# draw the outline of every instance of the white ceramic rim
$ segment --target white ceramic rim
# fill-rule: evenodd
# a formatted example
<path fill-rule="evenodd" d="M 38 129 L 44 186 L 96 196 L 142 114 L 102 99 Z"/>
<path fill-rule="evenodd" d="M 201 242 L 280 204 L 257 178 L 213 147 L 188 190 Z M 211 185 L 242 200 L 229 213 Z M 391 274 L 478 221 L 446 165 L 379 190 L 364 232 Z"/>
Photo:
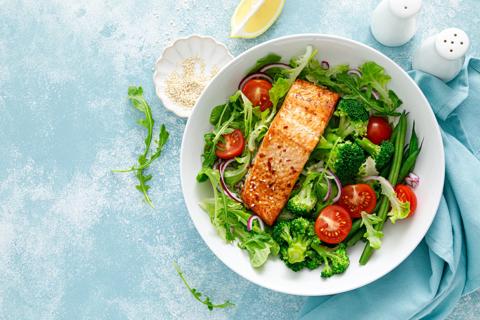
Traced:
<path fill-rule="evenodd" d="M 436 199 L 436 203 L 432 203 L 432 207 L 435 208 L 435 214 L 431 215 L 431 218 L 421 235 L 405 256 L 404 258 L 390 265 L 379 273 L 375 279 L 369 279 L 365 281 L 359 281 L 349 289 L 336 291 L 334 290 L 330 293 L 312 295 L 293 290 L 289 290 L 289 288 L 276 288 L 269 284 L 247 278 L 244 274 L 233 265 L 229 264 L 216 253 L 199 230 L 200 227 L 191 215 L 193 208 L 191 209 L 186 197 L 185 188 L 186 182 L 182 173 L 180 172 L 182 192 L 190 217 L 203 240 L 214 254 L 230 269 L 247 280 L 256 284 L 274 291 L 303 296 L 316 296 L 336 294 L 357 289 L 378 280 L 390 272 L 407 259 L 418 246 L 425 236 L 431 225 L 438 209 L 441 200 L 441 196 Z M 363 48 L 386 59 L 404 75 L 419 94 L 425 105 L 431 106 L 421 90 L 408 73 L 395 62 L 379 51 L 367 45 L 360 42 L 339 36 L 324 34 L 306 33 L 308 34 L 298 34 L 281 37 L 270 40 L 257 45 L 247 50 L 236 57 L 226 65 L 222 69 L 215 77 L 220 76 L 228 67 L 236 62 L 252 51 L 260 47 L 268 46 L 273 43 L 291 39 L 294 40 L 298 38 L 306 38 L 310 37 L 343 42 L 355 45 Z M 186 133 L 192 118 L 188 118 L 182 140 L 180 158 L 180 171 L 183 166 L 186 156 L 184 147 L 187 138 Z M 434 131 L 436 135 L 441 137 L 440 128 L 431 107 L 427 111 L 435 121 Z M 443 188 L 445 175 L 445 161 L 443 156 L 438 160 L 442 169 L 440 181 Z M 440 153 L 444 156 L 444 151 L 443 142 L 440 137 Z M 193 110 L 197 110 L 196 106 L 201 99 L 199 98 Z M 204 93 L 208 86 L 207 86 L 202 94 Z"/>

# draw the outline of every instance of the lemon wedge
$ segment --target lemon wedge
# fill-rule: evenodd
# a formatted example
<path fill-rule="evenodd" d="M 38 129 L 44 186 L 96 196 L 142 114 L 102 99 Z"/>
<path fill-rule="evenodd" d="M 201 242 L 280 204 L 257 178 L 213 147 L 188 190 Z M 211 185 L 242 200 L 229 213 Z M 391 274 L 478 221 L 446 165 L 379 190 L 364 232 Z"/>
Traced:
<path fill-rule="evenodd" d="M 265 32 L 276 20 L 279 16 L 285 3 L 285 0 L 241 0 L 234 13 L 231 19 L 231 32 L 230 37 L 235 38 L 254 38 Z"/>

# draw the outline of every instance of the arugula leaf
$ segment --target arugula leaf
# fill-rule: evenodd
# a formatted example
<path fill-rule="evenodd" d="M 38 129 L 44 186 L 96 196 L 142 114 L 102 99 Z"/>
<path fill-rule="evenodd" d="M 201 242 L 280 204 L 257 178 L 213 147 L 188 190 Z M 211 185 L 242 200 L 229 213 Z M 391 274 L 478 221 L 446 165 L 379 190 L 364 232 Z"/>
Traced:
<path fill-rule="evenodd" d="M 235 306 L 236 305 L 228 300 L 221 304 L 216 304 L 212 303 L 211 298 L 207 296 L 202 301 L 202 296 L 204 296 L 201 292 L 196 289 L 191 287 L 188 283 L 182 271 L 179 266 L 176 262 L 173 262 L 174 267 L 177 273 L 180 277 L 182 281 L 187 288 L 196 300 L 207 306 L 207 308 L 211 311 L 216 308 L 220 308 L 221 309 Z"/>
<path fill-rule="evenodd" d="M 279 62 L 281 60 L 281 56 L 278 55 L 273 53 L 269 53 L 269 54 L 257 60 L 256 64 L 246 73 L 249 74 L 254 73 L 258 71 L 264 66 L 268 64 L 275 63 Z"/>
<path fill-rule="evenodd" d="M 248 137 L 249 136 L 252 129 L 253 115 L 253 106 L 249 99 L 242 93 L 241 94 L 241 95 L 244 107 L 243 113 L 244 115 L 243 131 L 244 136 Z"/>
<path fill-rule="evenodd" d="M 159 139 L 155 141 L 157 145 L 155 152 L 151 155 L 149 159 L 142 157 L 142 163 L 139 167 L 133 166 L 129 169 L 121 170 L 113 170 L 113 172 L 128 172 L 141 170 L 146 168 L 150 166 L 153 161 L 160 157 L 162 151 L 164 146 L 168 140 L 169 136 L 169 133 L 166 129 L 165 125 L 163 124 L 162 123 L 159 134 Z"/>
<path fill-rule="evenodd" d="M 151 108 L 146 101 L 143 96 L 143 87 L 136 87 L 132 86 L 128 88 L 128 97 L 131 102 L 135 108 L 143 113 L 145 117 L 136 122 L 147 129 L 147 135 L 144 141 L 145 143 L 145 149 L 143 155 L 144 159 L 148 153 L 152 139 L 153 134 L 154 120 L 152 116 Z"/>
<path fill-rule="evenodd" d="M 138 164 L 137 166 L 133 165 L 131 168 L 123 170 L 111 170 L 114 172 L 122 172 L 122 173 L 135 171 L 135 175 L 139 183 L 136 187 L 137 190 L 143 194 L 145 200 L 152 208 L 154 207 L 152 202 L 148 195 L 148 191 L 151 187 L 147 184 L 152 178 L 151 174 L 146 175 L 144 172 L 151 164 L 155 160 L 159 158 L 165 145 L 169 137 L 170 136 L 163 123 L 160 129 L 158 140 L 156 140 L 156 148 L 153 154 L 151 154 L 150 158 L 147 157 L 149 153 L 153 136 L 154 121 L 151 109 L 147 102 L 143 96 L 143 90 L 141 86 L 137 87 L 132 86 L 128 88 L 128 97 L 134 107 L 145 115 L 136 122 L 147 129 L 147 135 L 144 140 L 145 148 L 143 153 L 139 155 L 137 160 Z"/>
<path fill-rule="evenodd" d="M 223 105 L 218 105 L 213 108 L 210 115 L 209 120 L 210 124 L 214 125 L 215 126 L 220 119 L 224 111 L 227 107 L 227 104 L 221 104 Z"/>
<path fill-rule="evenodd" d="M 148 189 L 149 191 L 150 187 L 147 183 L 152 179 L 152 175 L 151 174 L 147 175 L 144 174 L 144 169 L 139 169 L 141 170 L 137 170 L 135 175 L 139 182 L 139 183 L 140 184 L 136 185 L 136 189 L 142 193 L 146 202 L 153 208 L 154 208 L 154 206 L 148 194 Z"/>
<path fill-rule="evenodd" d="M 217 158 L 215 151 L 217 143 L 221 140 L 223 135 L 231 132 L 236 128 L 245 130 L 245 126 L 247 125 L 251 126 L 253 114 L 251 110 L 248 116 L 244 111 L 241 100 L 243 100 L 241 91 L 237 91 L 234 95 L 231 96 L 226 104 L 214 107 L 210 115 L 210 122 L 214 127 L 213 131 L 205 134 L 204 137 L 205 142 L 204 149 L 202 156 L 202 167 L 212 167 Z M 199 183 L 207 180 L 206 175 L 200 172 L 196 178 Z"/>
<path fill-rule="evenodd" d="M 235 168 L 230 167 L 225 170 L 224 174 L 225 178 L 225 182 L 230 186 L 232 186 L 236 184 L 240 181 L 241 181 L 248 171 L 250 165 L 250 161 L 252 157 L 252 153 L 248 151 L 247 151 L 240 157 L 236 157 L 236 163 L 239 165 Z"/>
<path fill-rule="evenodd" d="M 396 94 L 393 90 L 389 90 L 388 93 L 388 95 L 392 103 L 391 108 L 392 110 L 396 110 L 403 102 L 402 101 Z"/>

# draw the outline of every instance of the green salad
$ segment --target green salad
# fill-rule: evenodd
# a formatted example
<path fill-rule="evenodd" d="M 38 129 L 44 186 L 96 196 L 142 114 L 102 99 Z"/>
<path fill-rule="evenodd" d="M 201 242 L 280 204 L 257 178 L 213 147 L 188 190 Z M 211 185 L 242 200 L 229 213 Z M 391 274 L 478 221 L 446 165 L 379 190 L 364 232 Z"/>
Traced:
<path fill-rule="evenodd" d="M 209 118 L 212 129 L 204 135 L 205 144 L 202 159 L 202 168 L 197 177 L 198 183 L 210 183 L 214 197 L 205 199 L 200 204 L 221 238 L 247 251 L 252 266 L 257 268 L 265 264 L 270 256 L 277 256 L 293 271 L 321 268 L 320 275 L 325 278 L 345 272 L 350 264 L 348 249 L 362 240 L 365 247 L 359 262 L 364 266 L 374 251 L 380 249 L 383 236 L 383 226 L 388 219 L 391 223 L 410 217 L 416 210 L 417 201 L 414 190 L 420 179 L 412 172 L 421 149 L 421 144 L 412 125 L 410 139 L 406 142 L 408 113 L 398 111 L 403 101 L 388 87 L 390 77 L 381 66 L 372 61 L 367 61 L 356 68 L 345 64 L 332 66 L 326 61 L 316 60 L 317 51 L 309 45 L 302 55 L 291 58 L 288 63 L 282 62 L 282 57 L 273 53 L 259 59 L 241 80 L 238 88 L 225 103 L 214 107 Z M 265 224 L 252 206 L 247 206 L 241 197 L 246 177 L 254 163 L 259 148 L 292 85 L 297 80 L 307 81 L 335 93 L 340 96 L 334 112 L 304 166 L 280 214 L 271 227 Z"/>

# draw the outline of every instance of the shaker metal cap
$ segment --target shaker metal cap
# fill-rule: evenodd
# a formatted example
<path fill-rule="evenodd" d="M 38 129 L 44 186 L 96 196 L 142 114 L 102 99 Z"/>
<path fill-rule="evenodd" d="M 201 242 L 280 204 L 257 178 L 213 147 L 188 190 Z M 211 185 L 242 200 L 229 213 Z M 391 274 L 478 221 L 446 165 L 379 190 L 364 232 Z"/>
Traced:
<path fill-rule="evenodd" d="M 464 56 L 468 50 L 470 45 L 470 41 L 468 36 L 463 30 L 456 28 L 448 28 L 439 33 L 436 37 L 435 44 L 436 49 L 439 55 L 448 60 L 453 60 L 458 59 Z"/>
<path fill-rule="evenodd" d="M 420 11 L 422 3 L 422 0 L 389 0 L 389 5 L 391 10 L 394 15 L 400 18 L 404 19 L 409 18 L 414 16 Z"/>

